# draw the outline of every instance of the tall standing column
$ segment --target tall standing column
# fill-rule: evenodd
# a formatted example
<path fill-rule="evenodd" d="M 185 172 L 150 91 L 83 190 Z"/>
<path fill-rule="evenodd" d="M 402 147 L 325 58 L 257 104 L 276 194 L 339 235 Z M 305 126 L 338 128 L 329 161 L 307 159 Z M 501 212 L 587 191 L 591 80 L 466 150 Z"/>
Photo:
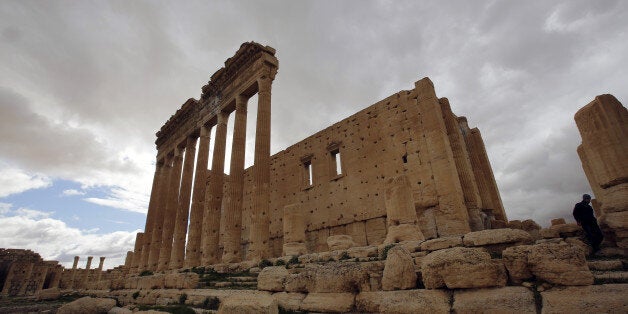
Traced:
<path fill-rule="evenodd" d="M 142 271 L 141 270 L 145 269 L 148 263 L 148 259 L 150 250 L 150 245 L 152 238 L 152 234 L 154 226 L 154 221 L 157 209 L 157 204 L 159 196 L 159 186 L 161 183 L 161 174 L 163 167 L 163 162 L 157 160 L 155 170 L 152 188 L 149 203 L 147 216 L 145 228 L 144 233 L 144 239 L 142 244 L 141 255 L 139 258 L 138 266 L 138 270 Z"/>
<path fill-rule="evenodd" d="M 139 273 L 141 261 L 141 257 L 143 254 L 143 245 L 141 245 L 145 242 L 145 238 L 146 234 L 141 232 L 136 233 L 136 238 L 134 251 L 133 258 L 131 264 L 131 273 Z"/>
<path fill-rule="evenodd" d="M 164 162 L 164 166 L 162 169 L 159 188 L 159 195 L 157 200 L 155 216 L 154 219 L 152 236 L 148 261 L 145 269 L 150 270 L 156 270 L 158 265 L 162 240 L 164 216 L 166 209 L 170 175 L 173 171 L 172 163 L 173 159 L 173 155 L 167 155 Z"/>
<path fill-rule="evenodd" d="M 81 288 L 85 288 L 89 280 L 89 276 L 91 267 L 92 259 L 93 261 L 93 256 L 88 256 L 86 267 L 84 271 L 84 272 L 81 284 Z"/>
<path fill-rule="evenodd" d="M 211 175 L 209 188 L 205 197 L 205 205 L 203 218 L 202 249 L 202 265 L 207 265 L 215 263 L 219 261 L 218 251 L 220 224 L 221 205 L 223 193 L 224 164 L 228 113 L 223 112 L 219 112 L 217 122 Z"/>
<path fill-rule="evenodd" d="M 96 281 L 100 281 L 102 276 L 102 271 L 104 263 L 105 257 L 101 257 L 98 259 L 100 259 L 98 268 L 98 272 L 97 279 Z"/>
<path fill-rule="evenodd" d="M 185 261 L 185 267 L 194 267 L 200 265 L 201 239 L 203 224 L 203 214 L 207 173 L 207 168 L 209 151 L 210 133 L 210 129 L 204 126 L 200 130 L 199 148 L 195 173 L 192 203 L 192 207 L 190 217 L 190 223 Z"/>
<path fill-rule="evenodd" d="M 80 258 L 79 256 L 75 256 L 74 259 L 72 270 L 70 283 L 69 286 L 70 289 L 75 288 L 75 283 L 77 270 L 78 264 Z"/>
<path fill-rule="evenodd" d="M 251 242 L 247 259 L 252 260 L 258 260 L 269 257 L 269 219 L 268 215 L 269 201 L 270 165 L 270 141 L 271 119 L 271 85 L 272 81 L 270 77 L 258 78 L 258 105 L 256 129 L 254 165 L 253 170 L 254 182 L 253 207 L 251 221 L 252 221 L 250 239 Z"/>
<path fill-rule="evenodd" d="M 172 171 L 170 175 L 166 209 L 164 213 L 162 237 L 161 246 L 159 254 L 159 261 L 157 269 L 159 271 L 167 270 L 169 267 L 173 241 L 174 225 L 178 205 L 182 163 L 182 159 L 180 148 L 176 147 L 175 151 Z"/>
<path fill-rule="evenodd" d="M 183 168 L 183 175 L 181 181 L 181 186 L 179 198 L 179 202 L 176 215 L 174 234 L 174 240 L 170 260 L 169 269 L 175 269 L 182 268 L 183 266 L 185 251 L 185 245 L 189 213 L 190 201 L 194 168 L 194 162 L 196 155 L 196 146 L 197 138 L 195 136 L 187 138 L 185 157 Z"/>
<path fill-rule="evenodd" d="M 240 261 L 241 232 L 242 216 L 242 204 L 244 171 L 245 155 L 246 133 L 247 107 L 247 98 L 241 95 L 236 98 L 236 107 L 232 148 L 229 181 L 227 192 L 225 199 L 225 207 L 224 246 L 222 261 L 224 263 L 231 263 Z"/>

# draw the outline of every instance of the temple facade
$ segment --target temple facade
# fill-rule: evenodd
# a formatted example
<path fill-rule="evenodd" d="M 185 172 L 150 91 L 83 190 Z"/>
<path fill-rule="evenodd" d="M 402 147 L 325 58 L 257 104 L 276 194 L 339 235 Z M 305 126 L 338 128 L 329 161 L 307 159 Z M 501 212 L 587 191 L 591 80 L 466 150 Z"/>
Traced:
<path fill-rule="evenodd" d="M 396 93 L 274 155 L 270 156 L 270 120 L 272 83 L 279 67 L 274 48 L 246 42 L 203 87 L 200 99 L 188 99 L 156 134 L 156 165 L 145 230 L 137 235 L 134 251 L 127 256 L 127 266 L 133 274 L 144 270 L 159 271 L 249 260 L 254 261 L 277 256 L 328 251 L 327 238 L 336 235 L 349 235 L 357 245 L 377 245 L 387 241 L 397 242 L 416 237 L 425 239 L 461 234 L 493 227 L 503 227 L 507 220 L 480 132 L 467 126 L 467 118 L 454 115 L 447 98 L 437 98 L 432 82 L 427 78 L 419 80 L 413 88 Z M 257 112 L 252 115 L 256 122 L 254 164 L 245 170 L 244 163 L 248 98 L 258 94 Z M 227 144 L 227 122 L 231 114 L 235 115 L 232 142 Z M 226 144 L 232 146 L 231 160 L 225 161 Z M 406 209 L 397 214 L 408 219 L 391 219 L 401 206 Z M 229 162 L 229 175 L 224 173 L 225 162 Z M 207 168 L 209 157 L 212 161 L 212 170 Z M 216 136 L 210 144 L 212 128 Z M 208 155 L 212 144 L 213 156 Z"/>

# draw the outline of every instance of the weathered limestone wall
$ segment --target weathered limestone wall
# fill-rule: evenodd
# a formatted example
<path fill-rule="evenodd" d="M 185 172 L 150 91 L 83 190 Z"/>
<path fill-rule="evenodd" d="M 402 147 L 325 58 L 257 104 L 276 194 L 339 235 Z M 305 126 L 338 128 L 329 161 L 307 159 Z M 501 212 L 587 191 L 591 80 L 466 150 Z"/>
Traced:
<path fill-rule="evenodd" d="M 600 223 L 607 236 L 607 240 L 621 248 L 628 249 L 628 111 L 614 96 L 606 94 L 598 96 L 590 103 L 579 110 L 574 117 L 582 138 L 582 144 L 578 147 L 578 151 L 584 171 L 596 197 L 597 212 Z"/>
<path fill-rule="evenodd" d="M 0 249 L 0 294 L 7 296 L 31 296 L 44 289 L 59 287 L 62 279 L 64 268 L 55 261 L 44 261 L 39 254 L 29 250 L 17 249 Z"/>
<path fill-rule="evenodd" d="M 427 238 L 467 233 L 472 229 L 479 229 L 479 209 L 491 210 L 498 219 L 506 219 L 479 132 L 474 137 L 482 146 L 469 148 L 463 141 L 463 127 L 447 129 L 446 120 L 458 120 L 445 101 L 439 101 L 428 78 L 418 81 L 415 89 L 397 93 L 303 140 L 272 156 L 270 180 L 270 237 L 274 256 L 282 255 L 284 206 L 298 204 L 305 224 L 307 249 L 311 252 L 327 251 L 327 236 L 347 234 L 352 236 L 357 245 L 374 245 L 383 243 L 387 233 L 384 191 L 388 179 L 402 175 L 407 176 L 419 218 L 421 230 Z M 244 172 L 244 184 L 242 245 L 246 248 L 249 238 L 253 187 L 251 167 Z M 469 156 L 482 155 L 480 174 L 486 183 L 479 185 Z M 483 206 L 480 191 L 490 200 L 497 205 Z M 308 184 L 308 164 L 312 169 L 312 185 Z M 339 154 L 341 173 L 337 173 L 335 163 Z M 469 211 L 474 215 L 473 228 L 469 220 Z M 450 139 L 455 136 L 458 141 L 453 148 Z M 467 180 L 463 188 L 460 178 Z M 437 226 L 428 231 L 430 225 Z"/>

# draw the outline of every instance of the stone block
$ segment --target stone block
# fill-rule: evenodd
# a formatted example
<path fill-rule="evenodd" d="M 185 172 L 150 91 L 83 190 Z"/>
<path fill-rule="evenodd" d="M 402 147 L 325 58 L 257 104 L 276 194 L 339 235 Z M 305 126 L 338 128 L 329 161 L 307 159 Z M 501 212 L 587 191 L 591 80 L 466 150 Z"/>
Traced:
<path fill-rule="evenodd" d="M 464 235 L 463 242 L 465 246 L 482 246 L 487 245 L 509 243 L 528 244 L 533 242 L 530 234 L 522 230 L 505 228 L 503 229 L 493 229 L 471 232 Z"/>
<path fill-rule="evenodd" d="M 314 290 L 309 292 L 329 293 L 336 292 L 347 292 L 366 291 L 370 290 L 368 271 L 362 267 L 359 263 L 354 263 L 334 262 L 321 265 L 314 269 L 315 275 L 314 286 Z"/>
<path fill-rule="evenodd" d="M 421 251 L 434 251 L 454 247 L 461 246 L 463 245 L 462 236 L 452 236 L 448 237 L 445 237 L 428 240 L 422 243 L 421 244 Z"/>
<path fill-rule="evenodd" d="M 422 233 L 419 228 L 416 224 L 402 224 L 396 225 L 388 226 L 388 232 L 384 241 L 384 244 L 388 244 L 397 243 L 405 241 L 420 241 L 424 240 Z"/>
<path fill-rule="evenodd" d="M 378 250 L 377 246 L 364 246 L 362 247 L 354 247 L 347 250 L 347 252 L 351 258 L 362 258 L 373 257 L 377 257 L 378 254 Z"/>
<path fill-rule="evenodd" d="M 277 300 L 270 295 L 254 294 L 234 294 L 222 300 L 219 308 L 218 313 L 223 314 L 246 314 L 250 313 L 267 314 L 279 313 Z"/>
<path fill-rule="evenodd" d="M 61 314 L 73 314 L 96 313 L 107 313 L 111 309 L 116 306 L 116 302 L 114 299 L 104 298 L 98 298 L 84 297 L 63 305 L 58 309 L 56 313 Z"/>
<path fill-rule="evenodd" d="M 549 228 L 557 232 L 560 237 L 573 237 L 582 236 L 583 234 L 581 227 L 574 223 L 569 223 L 571 224 L 562 224 L 554 225 Z"/>
<path fill-rule="evenodd" d="M 299 311 L 301 307 L 302 302 L 307 295 L 300 293 L 294 293 L 280 292 L 272 295 L 277 301 L 279 307 L 285 310 L 290 311 Z"/>
<path fill-rule="evenodd" d="M 315 281 L 315 272 L 309 270 L 305 270 L 300 272 L 296 274 L 289 274 L 285 279 L 284 287 L 285 291 L 289 292 L 293 292 L 306 293 L 314 290 Z"/>
<path fill-rule="evenodd" d="M 542 306 L 542 313 L 546 314 L 557 313 L 628 313 L 628 284 L 606 284 L 604 285 L 596 285 L 580 287 L 572 287 L 556 288 L 547 291 L 541 292 Z"/>
<path fill-rule="evenodd" d="M 593 276 L 588 268 L 584 254 L 581 249 L 577 247 L 564 242 L 559 243 L 544 243 L 532 245 L 525 245 L 508 248 L 503 253 L 503 260 L 510 276 L 510 280 L 515 283 L 520 283 L 525 280 L 533 277 L 553 284 L 564 285 L 589 285 L 593 283 Z"/>
<path fill-rule="evenodd" d="M 452 309 L 454 313 L 536 313 L 536 309 L 534 295 L 530 289 L 523 287 L 502 287 L 500 288 L 472 289 L 466 290 L 458 290 L 454 291 L 454 300 Z"/>
<path fill-rule="evenodd" d="M 353 241 L 352 237 L 348 235 L 332 235 L 334 236 L 329 236 L 327 239 L 327 246 L 328 244 L 329 251 L 340 250 L 345 250 L 355 246 L 355 244 Z"/>
<path fill-rule="evenodd" d="M 554 218 L 556 219 L 551 219 L 551 226 L 566 224 L 566 222 L 564 218 Z"/>
<path fill-rule="evenodd" d="M 422 289 L 420 290 L 384 291 L 366 292 L 362 292 L 357 295 L 355 300 L 356 310 L 361 313 L 450 313 L 449 297 L 446 291 L 440 290 L 430 290 Z"/>
<path fill-rule="evenodd" d="M 37 300 L 54 300 L 58 299 L 61 295 L 60 289 L 58 288 L 51 288 L 47 289 L 44 289 L 39 291 L 36 296 Z"/>
<path fill-rule="evenodd" d="M 286 256 L 295 256 L 293 255 L 299 256 L 307 253 L 306 243 L 295 242 L 291 242 L 289 243 L 284 243 L 283 246 L 283 255 Z"/>
<path fill-rule="evenodd" d="M 395 290 L 404 290 L 416 287 L 417 276 L 415 270 L 415 266 L 412 258 L 407 250 L 400 246 L 395 246 L 388 251 L 382 278 L 382 289 L 386 291 Z"/>
<path fill-rule="evenodd" d="M 265 291 L 284 291 L 284 282 L 289 273 L 284 266 L 271 266 L 269 267 L 265 267 L 259 274 L 257 278 L 257 289 Z"/>
<path fill-rule="evenodd" d="M 451 289 L 456 288 L 469 288 L 498 287 L 505 286 L 507 279 L 506 270 L 501 262 L 492 260 L 489 254 L 485 249 L 475 248 L 456 247 L 432 252 L 423 258 L 421 268 L 422 278 L 426 288 L 431 289 L 446 287 Z"/>
<path fill-rule="evenodd" d="M 301 311 L 316 312 L 332 312 L 337 313 L 348 312 L 352 310 L 355 300 L 354 294 L 350 293 L 309 293 L 302 302 L 301 307 Z"/>
<path fill-rule="evenodd" d="M 378 245 L 382 243 L 385 239 L 387 233 L 386 222 L 385 218 L 378 218 L 370 219 L 365 222 L 365 226 L 367 241 L 370 246 L 374 245 Z"/>

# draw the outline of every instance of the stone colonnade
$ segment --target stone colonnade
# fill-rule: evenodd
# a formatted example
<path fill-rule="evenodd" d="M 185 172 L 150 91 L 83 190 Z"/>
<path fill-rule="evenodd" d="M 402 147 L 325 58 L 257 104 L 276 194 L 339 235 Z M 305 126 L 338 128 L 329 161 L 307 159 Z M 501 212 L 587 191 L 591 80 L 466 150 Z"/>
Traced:
<path fill-rule="evenodd" d="M 244 254 L 241 250 L 241 240 L 247 112 L 248 99 L 257 93 L 258 99 L 255 139 L 255 152 L 253 168 L 255 187 L 250 249 L 246 253 L 247 259 L 254 260 L 269 257 L 268 211 L 270 172 L 270 132 L 271 88 L 278 64 L 272 48 L 253 43 L 244 43 L 236 55 L 225 62 L 225 67 L 214 74 L 199 100 L 189 99 L 157 134 L 158 154 L 144 233 L 138 233 L 134 250 L 129 258 L 131 271 L 135 273 L 145 270 L 160 271 L 218 263 L 240 261 Z M 229 177 L 224 174 L 227 131 L 227 123 L 231 113 L 235 114 Z M 210 135 L 213 128 L 215 133 L 212 161 L 212 169 L 208 170 Z M 228 178 L 227 188 L 223 195 L 224 178 Z M 221 239 L 221 223 L 224 233 Z M 190 228 L 188 234 L 188 217 Z"/>

